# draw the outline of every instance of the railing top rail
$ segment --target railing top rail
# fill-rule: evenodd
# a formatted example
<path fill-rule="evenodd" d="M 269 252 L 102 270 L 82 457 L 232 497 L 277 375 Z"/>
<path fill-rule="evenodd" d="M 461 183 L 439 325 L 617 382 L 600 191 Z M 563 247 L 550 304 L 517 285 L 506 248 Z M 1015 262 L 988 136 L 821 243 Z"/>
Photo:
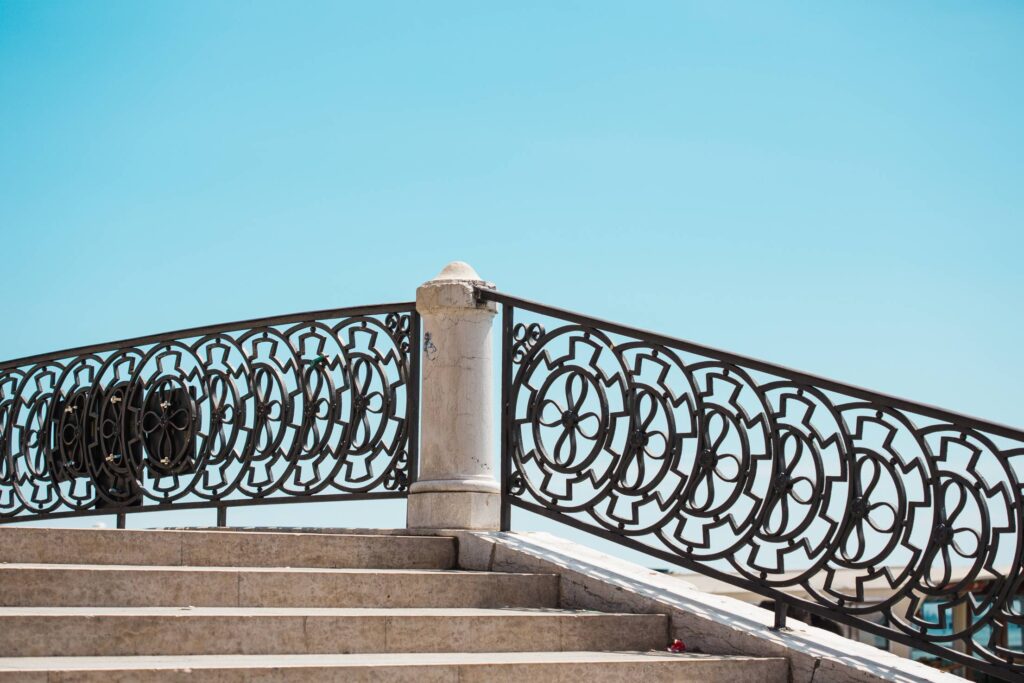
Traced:
<path fill-rule="evenodd" d="M 170 339 L 190 338 L 235 331 L 243 329 L 265 327 L 308 321 L 365 315 L 374 315 L 388 313 L 415 312 L 415 302 L 394 303 L 346 307 L 272 316 L 191 328 L 84 346 L 29 356 L 0 362 L 0 371 L 33 364 L 70 357 L 104 352 L 126 347 L 146 345 Z"/>
<path fill-rule="evenodd" d="M 583 325 L 597 327 L 609 332 L 632 337 L 680 350 L 743 366 L 757 371 L 771 374 L 826 390 L 840 393 L 884 406 L 911 412 L 939 420 L 947 421 L 961 428 L 977 428 L 1002 437 L 1024 441 L 1024 429 L 1013 427 L 938 407 L 883 393 L 743 355 L 617 323 L 517 297 L 490 289 L 477 288 L 478 299 L 510 305 L 539 314 L 552 316 Z"/>

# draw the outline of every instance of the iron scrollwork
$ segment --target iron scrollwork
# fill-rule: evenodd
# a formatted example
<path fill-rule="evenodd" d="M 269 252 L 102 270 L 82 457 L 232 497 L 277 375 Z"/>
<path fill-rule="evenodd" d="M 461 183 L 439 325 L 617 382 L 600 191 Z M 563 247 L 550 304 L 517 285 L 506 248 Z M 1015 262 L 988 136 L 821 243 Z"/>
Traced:
<path fill-rule="evenodd" d="M 144 510 L 165 506 L 215 507 L 247 502 L 289 502 L 327 498 L 404 496 L 415 470 L 418 356 L 414 351 L 419 322 L 412 303 L 328 311 L 204 328 L 0 364 L 0 521 Z"/>
<path fill-rule="evenodd" d="M 481 296 L 504 304 L 503 469 L 505 506 L 526 509 L 806 610 L 1014 681 L 1024 676 L 1024 656 L 1019 639 L 1024 575 L 1024 432 L 853 387 L 697 345 L 615 325 L 496 293 L 481 292 Z"/>

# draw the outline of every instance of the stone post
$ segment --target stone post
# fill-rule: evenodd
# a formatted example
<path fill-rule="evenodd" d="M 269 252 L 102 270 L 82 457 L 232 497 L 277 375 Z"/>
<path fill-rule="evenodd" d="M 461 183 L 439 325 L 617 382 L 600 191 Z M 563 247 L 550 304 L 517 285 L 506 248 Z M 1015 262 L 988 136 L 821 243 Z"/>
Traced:
<path fill-rule="evenodd" d="M 416 307 L 422 319 L 421 405 L 419 479 L 410 487 L 407 512 L 407 528 L 497 530 L 500 522 L 500 489 L 494 475 L 493 378 L 492 322 L 498 309 L 493 302 L 477 303 L 474 287 L 494 288 L 493 284 L 484 282 L 469 264 L 456 261 L 447 265 L 438 276 L 417 288 Z"/>

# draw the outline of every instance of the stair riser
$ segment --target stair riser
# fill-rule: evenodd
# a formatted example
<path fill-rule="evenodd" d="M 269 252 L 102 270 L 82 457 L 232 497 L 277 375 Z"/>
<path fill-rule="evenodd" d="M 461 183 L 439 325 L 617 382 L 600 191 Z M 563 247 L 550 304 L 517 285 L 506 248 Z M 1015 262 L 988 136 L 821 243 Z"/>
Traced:
<path fill-rule="evenodd" d="M 238 532 L 180 532 L 0 527 L 0 563 L 104 564 L 171 566 L 227 566 L 402 569 L 449 569 L 455 566 L 455 545 L 453 539 L 440 537 L 372 536 Z"/>
<path fill-rule="evenodd" d="M 553 575 L 452 574 L 269 572 L 219 571 L 191 572 L 183 571 L 32 568 L 0 567 L 0 604 L 7 606 L 113 606 L 134 607 L 157 606 L 304 607 L 556 607 L 558 599 L 558 578 Z"/>
<path fill-rule="evenodd" d="M 784 660 L 729 662 L 720 660 L 712 662 L 691 661 L 646 663 L 618 662 L 555 664 L 542 663 L 373 667 L 312 667 L 292 668 L 192 670 L 188 672 L 163 670 L 44 672 L 0 672 L 0 683 L 164 683 L 181 681 L 191 683 L 333 683 L 340 680 L 349 683 L 490 683 L 520 683 L 524 681 L 608 683 L 639 681 L 646 683 L 786 683 L 788 668 Z"/>
<path fill-rule="evenodd" d="M 0 618 L 0 657 L 223 654 L 302 654 L 416 652 L 478 652 L 619 650 L 638 651 L 663 648 L 667 638 L 667 619 L 662 615 L 536 615 L 498 616 L 278 616 L 12 616 Z"/>

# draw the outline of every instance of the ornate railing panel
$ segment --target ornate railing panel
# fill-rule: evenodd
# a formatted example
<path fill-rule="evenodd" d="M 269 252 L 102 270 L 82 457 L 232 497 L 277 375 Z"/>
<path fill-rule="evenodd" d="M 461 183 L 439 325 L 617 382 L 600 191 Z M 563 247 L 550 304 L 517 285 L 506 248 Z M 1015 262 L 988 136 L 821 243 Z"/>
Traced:
<path fill-rule="evenodd" d="M 218 507 L 241 505 L 338 499 L 403 497 L 416 470 L 419 318 L 412 303 L 313 312 L 193 329 L 0 363 L 0 522 L 97 514 L 123 514 L 167 508 Z"/>
<path fill-rule="evenodd" d="M 1020 646 L 1022 574 L 1024 431 L 884 395 L 733 354 L 540 305 L 482 289 L 478 296 L 503 304 L 503 357 L 502 480 L 506 529 L 511 505 L 552 518 L 656 557 L 750 590 L 784 605 L 791 605 L 1013 681 L 1024 675 L 1024 653 Z"/>

